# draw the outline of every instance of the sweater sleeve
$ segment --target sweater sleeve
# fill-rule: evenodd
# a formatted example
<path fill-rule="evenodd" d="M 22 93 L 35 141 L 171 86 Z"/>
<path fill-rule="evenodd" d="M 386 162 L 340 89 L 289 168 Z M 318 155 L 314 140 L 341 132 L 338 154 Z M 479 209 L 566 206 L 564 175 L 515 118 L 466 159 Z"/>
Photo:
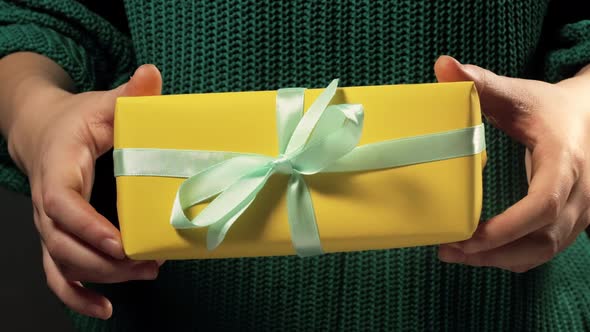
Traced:
<path fill-rule="evenodd" d="M 81 3 L 73 0 L 28 0 L 6 1 L 0 0 L 0 58 L 8 54 L 20 51 L 29 51 L 43 55 L 53 60 L 67 72 L 74 82 L 78 92 L 110 88 L 121 83 L 127 79 L 133 65 L 133 55 L 131 43 L 127 36 L 102 17 L 96 14 Z M 5 138 L 0 137 L 0 185 L 21 193 L 29 193 L 27 178 L 16 167 L 8 155 Z"/>
<path fill-rule="evenodd" d="M 575 75 L 583 66 L 590 64 L 590 13 L 587 9 L 587 0 L 553 0 L 550 4 L 547 28 L 543 37 L 547 39 L 548 47 L 544 63 L 544 79 L 550 82 L 556 82 Z"/>

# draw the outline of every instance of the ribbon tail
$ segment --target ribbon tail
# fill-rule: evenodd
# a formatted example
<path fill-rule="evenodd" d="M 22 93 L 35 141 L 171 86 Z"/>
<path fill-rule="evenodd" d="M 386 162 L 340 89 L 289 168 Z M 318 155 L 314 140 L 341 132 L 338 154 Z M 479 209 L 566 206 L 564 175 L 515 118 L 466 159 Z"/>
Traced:
<path fill-rule="evenodd" d="M 298 256 L 304 257 L 320 255 L 324 252 L 321 247 L 321 243 L 314 210 L 310 192 L 302 176 L 295 172 L 290 178 L 288 185 L 287 192 L 288 219 L 290 227 L 292 242 Z"/>
<path fill-rule="evenodd" d="M 290 157 L 292 163 L 299 173 L 307 175 L 317 173 L 352 151 L 359 142 L 364 121 L 364 113 L 362 105 L 337 105 L 329 107 L 318 123 L 317 130 L 306 145 L 294 155 Z"/>

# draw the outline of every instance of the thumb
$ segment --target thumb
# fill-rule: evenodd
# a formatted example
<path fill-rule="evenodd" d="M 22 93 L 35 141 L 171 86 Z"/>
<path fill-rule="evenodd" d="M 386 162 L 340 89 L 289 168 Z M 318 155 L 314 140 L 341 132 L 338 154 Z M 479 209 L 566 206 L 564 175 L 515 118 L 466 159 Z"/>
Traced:
<path fill-rule="evenodd" d="M 115 97 L 130 96 L 139 96 L 160 95 L 162 88 L 162 80 L 160 72 L 156 66 L 152 64 L 144 64 L 138 68 L 128 82 L 113 90 L 115 93 Z"/>
<path fill-rule="evenodd" d="M 162 84 L 162 80 L 160 72 L 156 66 L 152 64 L 144 64 L 137 68 L 135 72 L 131 77 L 129 81 L 114 89 L 100 93 L 99 96 L 104 105 L 101 109 L 102 116 L 106 122 L 111 122 L 114 115 L 114 106 L 118 97 L 124 97 L 159 95 L 161 94 Z"/>
<path fill-rule="evenodd" d="M 113 139 L 113 125 L 115 104 L 118 97 L 131 96 L 137 96 L 160 95 L 162 87 L 162 80 L 160 72 L 157 67 L 151 64 L 144 64 L 138 68 L 128 82 L 123 84 L 116 88 L 96 95 L 100 97 L 99 104 L 103 107 L 99 107 L 99 111 L 93 115 L 98 117 L 92 122 L 97 125 L 92 126 L 90 131 L 93 137 L 95 144 L 95 155 L 101 155 L 107 151 L 112 147 Z"/>
<path fill-rule="evenodd" d="M 462 64 L 450 56 L 441 56 L 434 65 L 434 69 L 438 82 L 447 82 L 470 81 L 474 82 L 479 95 L 483 114 L 492 125 L 502 130 L 515 139 L 527 145 L 532 142 L 525 129 L 529 120 L 531 107 L 533 103 L 531 98 L 535 90 L 531 81 L 501 76 L 490 71 L 474 65 Z"/>

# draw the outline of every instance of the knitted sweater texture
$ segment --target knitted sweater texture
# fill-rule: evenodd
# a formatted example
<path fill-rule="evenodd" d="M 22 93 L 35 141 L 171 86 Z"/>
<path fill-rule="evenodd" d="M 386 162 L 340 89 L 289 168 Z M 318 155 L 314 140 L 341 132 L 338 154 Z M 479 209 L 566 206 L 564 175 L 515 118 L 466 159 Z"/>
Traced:
<path fill-rule="evenodd" d="M 271 90 L 289 86 L 324 87 L 332 78 L 340 78 L 341 86 L 434 82 L 433 63 L 440 54 L 450 54 L 465 63 L 473 63 L 503 75 L 555 81 L 571 76 L 590 60 L 590 16 L 581 1 L 519 0 L 445 0 L 335 1 L 323 0 L 257 1 L 249 0 L 154 1 L 124 0 L 124 5 L 114 1 L 31 0 L 27 1 L 0 1 L 0 56 L 19 51 L 33 51 L 51 58 L 67 71 L 80 91 L 109 89 L 127 80 L 137 64 L 155 63 L 163 74 L 164 94 L 234 91 Z M 131 282 L 112 285 L 90 285 L 107 295 L 114 304 L 114 315 L 109 321 L 100 321 L 69 312 L 76 326 L 82 331 L 194 331 L 199 330 L 222 331 L 242 330 L 253 331 L 472 331 L 590 331 L 590 242 L 584 233 L 575 243 L 551 261 L 527 273 L 516 274 L 492 268 L 476 268 L 439 262 L 435 246 L 325 255 L 313 258 L 281 257 L 214 260 L 170 261 L 163 265 L 158 280 L 151 282 Z M 523 147 L 486 123 L 489 160 L 484 175 L 483 221 L 501 212 L 527 194 Z M 115 223 L 112 161 L 108 154 L 98 160 L 92 204 Z M 4 140 L 0 140 L 0 184 L 17 191 L 28 193 L 28 183 L 9 158 Z"/>

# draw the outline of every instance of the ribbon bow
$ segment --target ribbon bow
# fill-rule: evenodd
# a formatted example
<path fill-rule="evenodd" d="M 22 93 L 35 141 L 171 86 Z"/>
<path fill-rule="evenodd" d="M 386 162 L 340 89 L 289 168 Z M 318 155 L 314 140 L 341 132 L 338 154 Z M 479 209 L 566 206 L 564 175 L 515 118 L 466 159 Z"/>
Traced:
<path fill-rule="evenodd" d="M 279 143 L 279 156 L 275 158 L 258 155 L 238 156 L 221 162 L 203 170 L 184 181 L 179 188 L 174 203 L 170 223 L 176 228 L 208 227 L 207 246 L 210 251 L 219 245 L 232 225 L 254 200 L 269 178 L 275 173 L 290 174 L 287 191 L 288 218 L 294 247 L 300 256 L 308 256 L 321 254 L 322 250 L 311 197 L 303 176 L 318 173 L 354 149 L 358 143 L 361 135 L 364 114 L 362 105 L 352 104 L 328 105 L 337 90 L 338 80 L 333 80 L 303 115 L 305 89 L 295 88 L 277 90 L 277 123 Z M 218 195 L 206 208 L 190 221 L 184 212 L 187 208 L 210 199 Z"/>

